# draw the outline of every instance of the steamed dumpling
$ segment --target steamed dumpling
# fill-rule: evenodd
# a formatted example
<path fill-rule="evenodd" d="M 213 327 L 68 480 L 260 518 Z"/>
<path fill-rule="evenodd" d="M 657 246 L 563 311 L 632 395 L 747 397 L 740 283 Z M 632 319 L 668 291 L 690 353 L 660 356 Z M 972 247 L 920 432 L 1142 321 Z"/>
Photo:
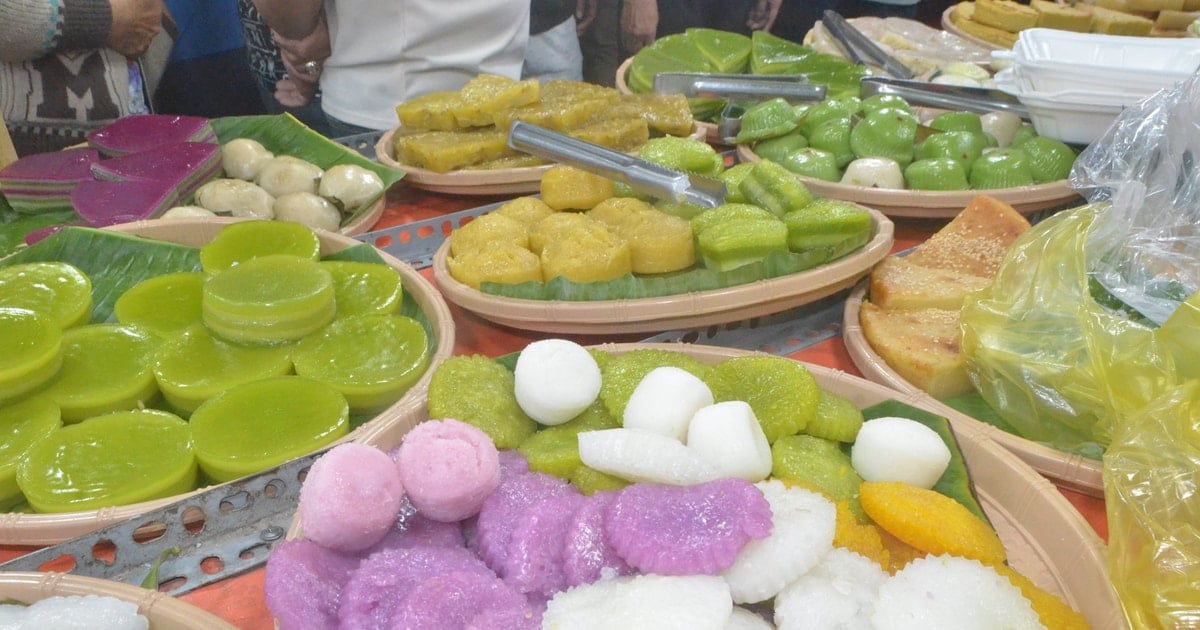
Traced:
<path fill-rule="evenodd" d="M 195 204 L 219 214 L 230 214 L 236 217 L 245 217 L 261 219 L 274 219 L 273 205 L 275 197 L 256 184 L 238 179 L 221 179 L 213 180 L 202 185 L 195 193 Z"/>
<path fill-rule="evenodd" d="M 341 215 L 336 206 L 321 196 L 307 192 L 296 192 L 283 195 L 276 199 L 274 205 L 275 220 L 294 222 L 313 228 L 336 232 L 340 226 Z"/>
<path fill-rule="evenodd" d="M 323 170 L 319 167 L 302 159 L 290 156 L 276 156 L 267 162 L 260 171 L 255 182 L 275 198 L 293 192 L 306 192 L 317 194 L 318 190 L 318 183 L 322 178 Z"/>
<path fill-rule="evenodd" d="M 343 211 L 352 212 L 384 190 L 384 183 L 378 174 L 361 166 L 353 165 L 335 165 L 327 170 L 321 178 L 318 189 L 318 195 L 340 203 Z"/>
<path fill-rule="evenodd" d="M 228 177 L 249 181 L 253 181 L 265 165 L 274 158 L 274 154 L 257 141 L 249 138 L 237 138 L 222 145 L 221 152 L 222 168 Z"/>

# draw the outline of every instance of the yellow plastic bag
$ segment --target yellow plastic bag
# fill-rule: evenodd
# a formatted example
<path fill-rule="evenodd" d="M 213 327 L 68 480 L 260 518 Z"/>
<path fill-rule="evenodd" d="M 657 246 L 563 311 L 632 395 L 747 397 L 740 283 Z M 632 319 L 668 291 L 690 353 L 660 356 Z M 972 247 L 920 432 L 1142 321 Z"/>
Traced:
<path fill-rule="evenodd" d="M 1200 486 L 1200 382 L 1191 379 L 1120 424 L 1104 457 L 1104 482 L 1109 531 L 1108 559 L 1113 582 L 1132 628 L 1200 628 Z"/>
<path fill-rule="evenodd" d="M 1199 72 L 1172 90 L 1165 90 L 1126 109 L 1109 130 L 1078 157 L 1070 181 L 1091 203 L 1052 216 L 1024 234 L 1012 247 L 991 287 L 966 299 L 962 312 L 963 350 L 971 378 L 986 401 L 1023 436 L 1065 450 L 1088 453 L 1103 450 L 1103 476 L 1109 531 L 1108 569 L 1132 628 L 1200 628 L 1200 379 L 1200 209 L 1200 76 Z"/>
<path fill-rule="evenodd" d="M 1176 383 L 1173 358 L 1156 338 L 1153 327 L 1131 319 L 1128 313 L 1105 306 L 1094 298 L 1088 271 L 1088 236 L 1110 206 L 1094 204 L 1059 213 L 1034 226 L 1013 244 L 991 287 L 967 297 L 962 312 L 962 349 L 970 376 L 984 399 L 1025 438 L 1078 453 L 1108 446 L 1117 420 L 1136 412 Z"/>

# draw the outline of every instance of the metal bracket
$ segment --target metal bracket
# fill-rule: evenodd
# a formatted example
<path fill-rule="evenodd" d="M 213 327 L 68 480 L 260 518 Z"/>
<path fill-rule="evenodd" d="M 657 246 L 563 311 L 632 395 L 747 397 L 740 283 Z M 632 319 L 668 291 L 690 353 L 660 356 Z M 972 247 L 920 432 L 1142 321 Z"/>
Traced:
<path fill-rule="evenodd" d="M 0 571 L 35 571 L 52 570 L 142 586 L 156 562 L 162 561 L 157 570 L 158 589 L 175 596 L 254 569 L 264 564 L 274 544 L 284 539 L 296 509 L 303 479 L 313 462 L 322 454 L 323 450 L 257 475 L 216 487 L 170 505 L 74 539 L 30 553 L 0 565 Z"/>

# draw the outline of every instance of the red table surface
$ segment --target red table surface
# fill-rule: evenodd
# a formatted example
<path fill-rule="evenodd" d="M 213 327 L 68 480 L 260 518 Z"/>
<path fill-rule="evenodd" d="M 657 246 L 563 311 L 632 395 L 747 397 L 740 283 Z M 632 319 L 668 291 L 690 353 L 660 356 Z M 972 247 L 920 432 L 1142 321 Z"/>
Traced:
<path fill-rule="evenodd" d="M 274 627 L 263 596 L 264 569 L 223 580 L 183 595 L 180 599 L 211 612 L 244 630 L 270 629 Z M 374 229 L 380 229 L 431 218 L 500 201 L 507 197 L 465 197 L 426 192 L 404 185 L 402 181 L 389 192 L 387 208 Z M 546 337 L 545 333 L 518 330 L 500 326 L 469 312 L 450 304 L 455 326 L 455 354 L 477 354 L 497 356 L 520 350 L 531 341 Z M 860 375 L 840 338 L 833 338 L 794 353 L 791 358 Z M 946 222 L 941 220 L 897 219 L 895 223 L 895 241 L 893 252 L 907 249 L 922 242 Z M 1064 497 L 1075 507 L 1103 539 L 1107 540 L 1107 519 L 1103 500 L 1059 487 Z M 645 338 L 646 334 L 624 336 L 602 335 L 571 335 L 571 339 L 583 344 L 595 344 L 607 342 L 633 342 Z M 0 562 L 15 558 L 35 548 L 6 545 L 0 547 Z M 432 271 L 427 269 L 421 273 L 432 282 Z"/>

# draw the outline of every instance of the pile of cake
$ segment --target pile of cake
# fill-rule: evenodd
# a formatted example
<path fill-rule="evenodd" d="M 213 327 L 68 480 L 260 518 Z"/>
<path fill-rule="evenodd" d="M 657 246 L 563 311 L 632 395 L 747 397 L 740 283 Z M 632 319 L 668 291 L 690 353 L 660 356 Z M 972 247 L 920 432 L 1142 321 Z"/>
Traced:
<path fill-rule="evenodd" d="M 960 310 L 966 296 L 991 284 L 1010 245 L 1031 226 L 1026 219 L 1006 203 L 983 195 L 973 199 L 957 217 L 906 256 L 889 256 L 871 271 L 869 283 L 869 300 L 863 301 L 859 316 L 864 336 L 871 347 L 894 371 L 916 387 L 941 400 L 974 392 L 960 347 Z"/>
<path fill-rule="evenodd" d="M 1187 27 L 1200 16 L 1200 0 L 1090 0 L 1086 2 L 1060 3 L 1049 0 L 1032 0 L 1027 4 L 1011 0 L 974 0 L 959 2 L 951 13 L 951 23 L 966 33 L 1001 47 L 1010 48 L 1016 41 L 1018 33 L 1024 29 L 1038 27 L 1071 31 L 1133 36 L 1185 36 Z"/>

